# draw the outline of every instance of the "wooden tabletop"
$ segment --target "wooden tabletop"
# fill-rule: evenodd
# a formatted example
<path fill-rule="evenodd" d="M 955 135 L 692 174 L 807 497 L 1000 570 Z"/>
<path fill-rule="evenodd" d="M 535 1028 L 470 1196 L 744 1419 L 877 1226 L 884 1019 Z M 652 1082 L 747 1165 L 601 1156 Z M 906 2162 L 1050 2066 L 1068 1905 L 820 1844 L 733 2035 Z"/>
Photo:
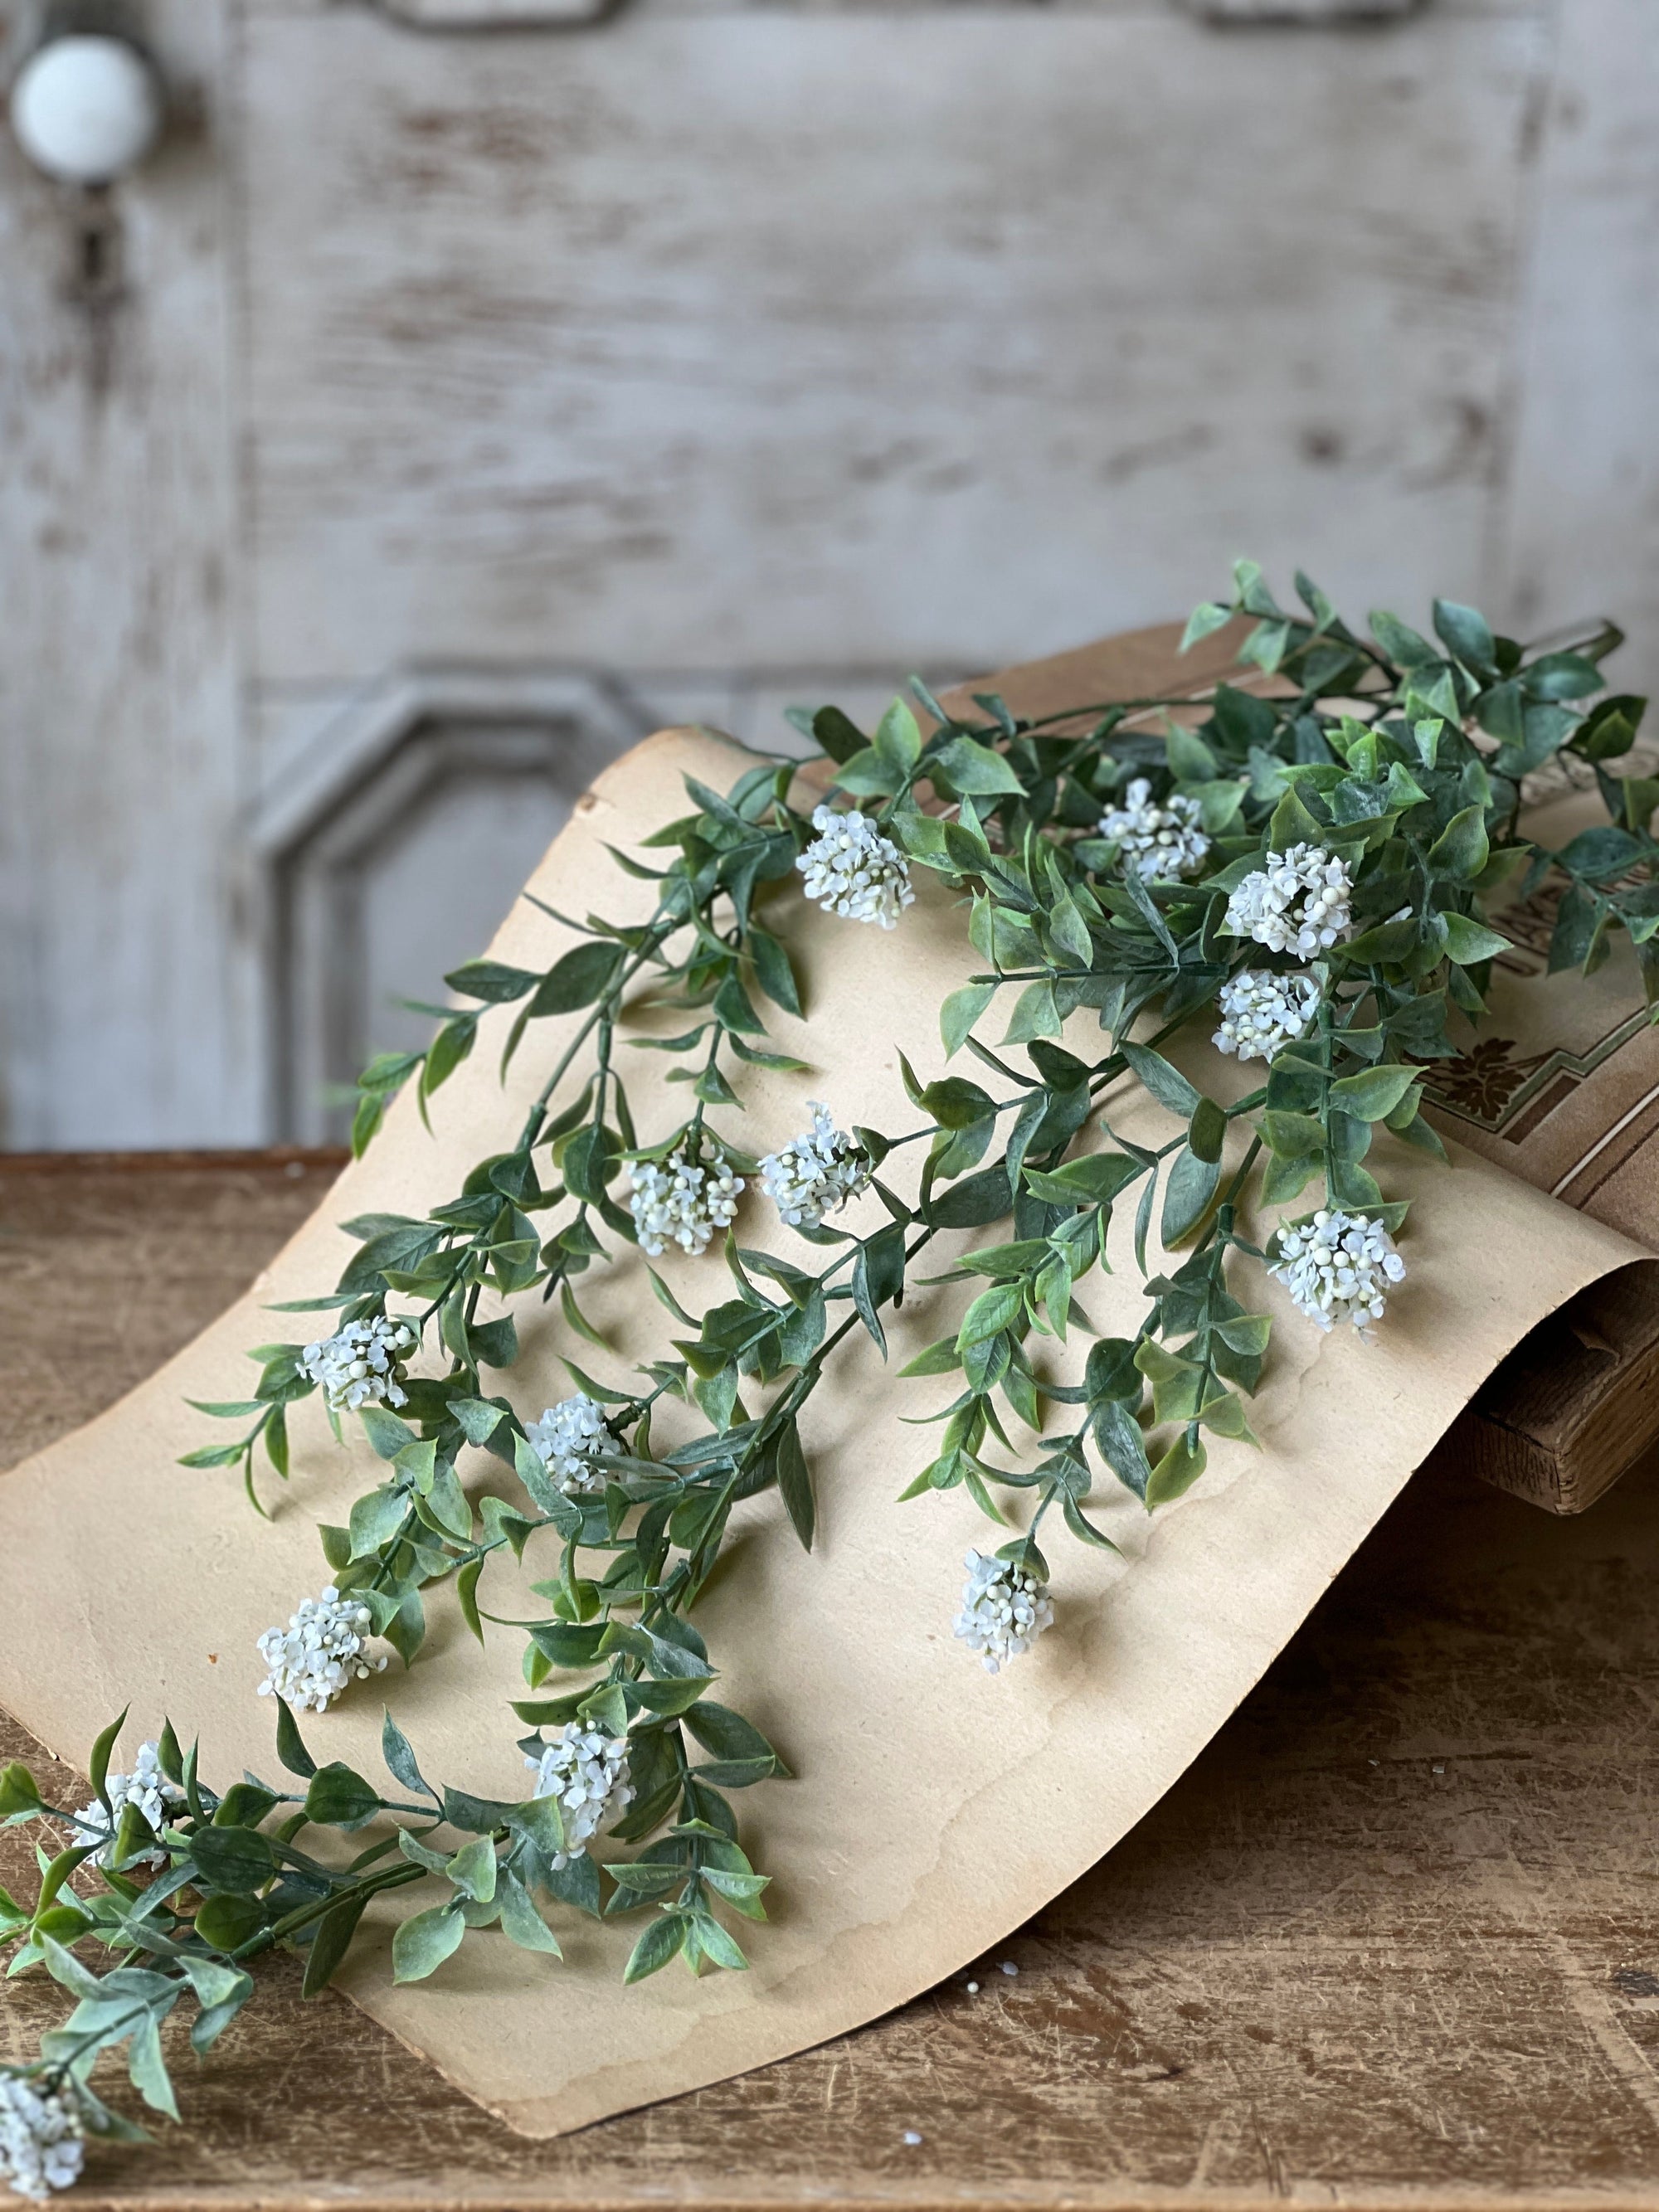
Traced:
<path fill-rule="evenodd" d="M 989 1959 L 874 2027 L 757 2073 L 545 2145 L 515 2137 L 335 1996 L 302 2006 L 291 1961 L 261 1968 L 264 1989 L 204 2065 L 179 2058 L 185 2124 L 146 2152 L 94 2152 L 75 2203 L 259 2208 L 715 2206 L 1245 2206 L 1281 2200 L 1468 2207 L 1494 2200 L 1659 2206 L 1659 1856 L 1653 1728 L 1659 1705 L 1659 1467 L 1637 1471 L 1585 1518 L 1562 1522 L 1437 1465 L 1419 1476 L 1279 1662 L 1199 1761 L 1126 1843 Z M 7 1349 L 7 1462 L 23 1456 L 135 1383 L 230 1298 L 317 1200 L 328 1166 L 318 1155 L 0 1161 L 0 1328 Z M 0 2052 L 19 2056 L 63 2008 L 56 1986 L 33 1978 L 0 1987 Z M 0 1838 L 0 1881 L 29 1880 L 21 1832 Z M 0 1716 L 0 1759 L 40 1753 Z"/>

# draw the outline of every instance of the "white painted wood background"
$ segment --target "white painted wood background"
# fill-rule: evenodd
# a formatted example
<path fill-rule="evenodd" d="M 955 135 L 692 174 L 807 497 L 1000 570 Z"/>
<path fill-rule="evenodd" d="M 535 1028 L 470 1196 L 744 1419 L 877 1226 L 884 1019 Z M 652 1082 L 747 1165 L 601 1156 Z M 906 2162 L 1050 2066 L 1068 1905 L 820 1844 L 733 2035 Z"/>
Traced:
<path fill-rule="evenodd" d="M 656 720 L 690 714 L 775 739 L 789 698 L 872 699 L 910 665 L 953 674 L 1182 611 L 1247 550 L 1283 571 L 1298 559 L 1347 601 L 1417 613 L 1438 588 L 1533 629 L 1605 608 L 1632 628 L 1626 682 L 1659 684 L 1659 136 L 1656 0 L 1435 0 L 1388 22 L 1217 25 L 1169 0 L 849 6 L 641 0 L 583 27 L 488 27 L 480 0 L 403 0 L 396 10 L 306 0 L 153 0 L 148 24 L 180 113 L 161 155 L 111 198 L 119 272 L 88 283 L 82 210 L 0 143 L 0 1140 L 14 1146 L 243 1143 L 324 1128 L 322 1015 L 343 852 L 367 872 L 347 939 L 392 946 L 367 986 L 405 988 L 445 933 L 398 931 L 396 904 L 441 816 L 362 798 L 410 743 L 447 760 L 481 718 L 533 722 L 568 739 L 545 804 L 468 801 L 466 939 L 523 873 L 512 831 L 538 839 L 595 757 Z M 368 1013 L 374 1043 L 407 1018 Z"/>

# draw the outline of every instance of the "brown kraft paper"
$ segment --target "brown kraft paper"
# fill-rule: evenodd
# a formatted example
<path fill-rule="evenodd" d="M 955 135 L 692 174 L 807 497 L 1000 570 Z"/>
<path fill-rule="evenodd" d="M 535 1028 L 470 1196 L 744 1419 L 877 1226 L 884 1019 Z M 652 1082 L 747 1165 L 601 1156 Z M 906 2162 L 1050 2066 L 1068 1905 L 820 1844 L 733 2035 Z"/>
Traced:
<path fill-rule="evenodd" d="M 1401 1245 L 1410 1272 L 1373 1344 L 1316 1332 L 1259 1275 L 1239 1286 L 1277 1325 L 1266 1383 L 1250 1413 L 1262 1449 L 1218 1443 L 1201 1483 L 1152 1521 L 1106 1475 L 1091 1510 L 1126 1553 L 1120 1561 L 1055 1533 L 1054 1628 L 994 1679 L 951 1636 L 965 1547 L 999 1540 L 962 1492 L 896 1503 L 938 1431 L 904 1424 L 947 1402 L 951 1378 L 899 1381 L 903 1362 L 955 1325 L 962 1287 L 916 1288 L 889 1323 L 889 1364 L 862 1338 L 836 1358 L 802 1424 L 820 1502 L 817 1548 L 802 1553 L 773 1493 L 739 1507 L 728 1563 L 697 1613 L 721 1677 L 714 1693 L 755 1719 L 797 1771 L 737 1799 L 750 1856 L 775 1877 L 768 1924 L 741 1927 L 751 1971 L 694 1979 L 678 1965 L 633 1990 L 620 1982 L 638 1917 L 599 1925 L 559 1912 L 562 1966 L 477 1935 L 428 1983 L 400 1990 L 389 1978 L 390 1908 L 343 1980 L 352 1998 L 459 2086 L 526 2134 L 548 2136 L 762 2064 L 870 2021 L 986 1952 L 1112 1846 L 1170 1787 L 1260 1676 L 1496 1362 L 1547 1313 L 1642 1249 L 1465 1150 L 1448 1171 L 1384 1137 L 1378 1167 L 1389 1193 L 1416 1200 Z M 294 1409 L 293 1474 L 267 1527 L 251 1514 L 234 1475 L 182 1470 L 175 1459 L 215 1432 L 184 1401 L 242 1396 L 248 1346 L 307 1327 L 265 1306 L 328 1289 L 355 1246 L 334 1224 L 372 1210 L 416 1213 L 453 1194 L 475 1159 L 502 1147 L 579 1017 L 536 1024 L 501 1088 L 495 1072 L 510 1009 L 485 1019 L 476 1053 L 434 1098 L 428 1135 L 410 1097 L 243 1300 L 122 1404 L 0 1480 L 0 1555 L 7 1569 L 0 1703 L 71 1761 L 129 1701 L 128 1753 L 169 1714 L 182 1735 L 199 1732 L 208 1779 L 279 1773 L 255 1638 L 327 1581 L 313 1524 L 340 1521 L 379 1469 L 354 1430 L 337 1446 L 316 1399 Z M 808 1076 L 744 1070 L 748 1112 L 713 1117 L 757 1153 L 805 1126 L 809 1098 L 892 1134 L 917 1126 L 899 1079 L 897 1050 L 938 1074 L 937 1007 L 973 962 L 952 895 L 930 878 L 894 934 L 821 915 L 789 888 L 775 903 L 805 979 L 810 1022 L 768 1013 L 778 1046 L 812 1063 Z M 383 1696 L 434 1779 L 498 1798 L 529 1787 L 507 1700 L 522 1694 L 520 1632 L 495 1628 L 481 1650 L 441 1588 L 425 1650 L 304 1722 L 312 1751 L 375 1775 Z M 608 853 L 684 811 L 683 770 L 726 788 L 746 757 L 706 732 L 665 732 L 609 769 L 545 858 L 530 888 L 568 911 L 642 915 L 649 889 L 618 872 Z M 574 1341 L 555 1307 L 520 1304 L 521 1358 L 495 1382 L 528 1419 L 571 1390 L 560 1352 L 617 1384 L 671 1333 L 635 1252 L 581 1282 L 612 1356 Z M 1079 1294 L 1100 1334 L 1133 1334 L 1143 1303 L 1122 1223 L 1110 1273 L 1085 1278 Z M 569 933 L 521 898 L 490 951 L 536 969 L 565 949 Z M 643 1141 L 683 1118 L 686 1091 L 663 1088 L 659 1055 L 623 1054 Z M 694 1311 L 728 1294 L 719 1251 L 661 1267 Z M 1159 1141 L 1174 1124 L 1127 1085 L 1107 1108 L 1124 1134 Z M 526 1576 L 493 1559 L 479 1593 L 488 1612 L 532 1613 Z M 738 1223 L 742 1241 L 803 1253 L 752 1189 Z M 472 1486 L 511 1479 L 480 1453 Z M 872 1194 L 847 1218 L 860 1229 L 879 1218 Z"/>

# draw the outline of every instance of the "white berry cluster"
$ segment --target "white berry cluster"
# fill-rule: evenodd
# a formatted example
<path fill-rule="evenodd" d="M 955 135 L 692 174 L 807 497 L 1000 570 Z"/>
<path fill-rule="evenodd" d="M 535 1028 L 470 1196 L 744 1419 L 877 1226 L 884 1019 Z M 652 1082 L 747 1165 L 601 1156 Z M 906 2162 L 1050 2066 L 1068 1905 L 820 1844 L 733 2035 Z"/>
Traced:
<path fill-rule="evenodd" d="M 981 1656 L 986 1671 L 995 1674 L 1011 1657 L 1023 1654 L 1054 1619 L 1048 1586 L 1022 1567 L 969 1549 L 963 1560 L 969 1574 L 963 1590 L 962 1607 L 954 1624 L 954 1634 Z"/>
<path fill-rule="evenodd" d="M 874 822 L 856 809 L 841 812 L 826 805 L 815 809 L 811 823 L 817 835 L 798 857 L 795 866 L 804 874 L 805 896 L 817 902 L 823 911 L 862 922 L 875 922 L 885 930 L 895 927 L 903 909 L 915 902 L 908 863 L 897 847 L 878 830 Z"/>
<path fill-rule="evenodd" d="M 545 1745 L 538 1759 L 526 1758 L 526 1764 L 538 1773 L 533 1796 L 557 1797 L 562 1818 L 566 1847 L 550 1861 L 556 1871 L 586 1854 L 586 1844 L 599 1830 L 619 1819 L 635 1795 L 627 1778 L 627 1741 L 596 1729 L 573 1723 L 563 1728 L 556 1740 Z"/>
<path fill-rule="evenodd" d="M 1364 1337 L 1370 1322 L 1383 1318 L 1389 1291 L 1404 1277 L 1406 1267 L 1384 1224 L 1364 1215 L 1321 1208 L 1309 1222 L 1279 1230 L 1268 1272 L 1282 1283 L 1300 1310 L 1328 1333 L 1336 1321 L 1347 1319 Z"/>
<path fill-rule="evenodd" d="M 761 1186 L 775 1204 L 785 1224 L 795 1227 L 817 1227 L 826 1214 L 837 1210 L 867 1188 L 874 1170 L 868 1154 L 851 1134 L 836 1127 L 827 1106 L 811 1101 L 813 1128 L 793 1138 L 761 1162 Z"/>
<path fill-rule="evenodd" d="M 1280 854 L 1268 851 L 1264 867 L 1248 875 L 1230 895 L 1224 928 L 1231 934 L 1250 937 L 1276 953 L 1291 952 L 1309 960 L 1337 942 L 1350 927 L 1352 882 L 1346 866 L 1319 846 L 1302 842 Z"/>
<path fill-rule="evenodd" d="M 640 1160 L 631 1167 L 630 1209 L 641 1249 L 651 1256 L 659 1256 L 672 1242 L 692 1257 L 704 1253 L 716 1231 L 728 1226 L 736 1216 L 738 1195 L 746 1188 L 744 1180 L 734 1176 L 727 1159 L 717 1150 L 707 1164 L 682 1146 L 663 1163 Z"/>
<path fill-rule="evenodd" d="M 1257 968 L 1237 971 L 1222 988 L 1217 1002 L 1222 1018 L 1212 1041 L 1221 1052 L 1244 1060 L 1271 1058 L 1304 1033 L 1317 1011 L 1321 993 L 1317 980 L 1304 973 L 1281 974 Z"/>
<path fill-rule="evenodd" d="M 71 2102 L 58 2090 L 39 2090 L 20 2076 L 0 2069 L 0 2176 L 18 2195 L 44 2203 L 52 2190 L 68 2190 L 80 2177 L 84 2153 L 78 2116 Z"/>
<path fill-rule="evenodd" d="M 1174 793 L 1163 804 L 1152 800 L 1151 781 L 1141 776 L 1128 782 L 1120 805 L 1108 810 L 1099 820 L 1098 835 L 1118 844 L 1123 866 L 1151 881 L 1188 878 L 1199 872 L 1212 842 L 1201 827 L 1201 810 L 1198 802 L 1187 794 Z"/>
<path fill-rule="evenodd" d="M 620 1452 L 619 1442 L 605 1423 L 600 1406 L 585 1393 L 579 1392 L 549 1409 L 526 1431 L 528 1441 L 544 1462 L 550 1475 L 568 1494 L 604 1492 L 605 1478 L 600 1462 Z"/>
<path fill-rule="evenodd" d="M 355 1680 L 363 1680 L 386 1666 L 386 1656 L 370 1655 L 366 1649 L 373 1622 L 369 1609 L 354 1595 L 343 1596 L 331 1584 L 316 1600 L 304 1599 L 291 1617 L 286 1630 L 273 1626 L 259 1637 L 257 1645 L 269 1671 L 259 1687 L 260 1695 L 275 1695 L 299 1711 L 324 1711 Z"/>
<path fill-rule="evenodd" d="M 91 1863 L 100 1865 L 107 1863 L 114 1835 L 128 1803 L 135 1805 L 151 1829 L 158 1833 L 171 1816 L 172 1808 L 184 1804 L 184 1792 L 167 1777 L 161 1767 L 158 1745 L 152 1741 L 140 1746 L 131 1774 L 111 1773 L 105 1778 L 110 1812 L 98 1800 L 82 1808 L 73 1841 L 84 1844 L 96 1831 L 111 1838 L 93 1854 Z M 137 1863 L 158 1869 L 167 1864 L 167 1854 L 160 1850 L 146 1853 Z"/>
<path fill-rule="evenodd" d="M 330 1409 L 356 1411 L 365 1404 L 403 1406 L 407 1394 L 400 1388 L 404 1361 L 418 1344 L 418 1335 L 410 1323 L 385 1316 L 375 1316 L 351 1323 L 331 1337 L 306 1346 L 300 1363 L 304 1374 L 322 1388 Z"/>

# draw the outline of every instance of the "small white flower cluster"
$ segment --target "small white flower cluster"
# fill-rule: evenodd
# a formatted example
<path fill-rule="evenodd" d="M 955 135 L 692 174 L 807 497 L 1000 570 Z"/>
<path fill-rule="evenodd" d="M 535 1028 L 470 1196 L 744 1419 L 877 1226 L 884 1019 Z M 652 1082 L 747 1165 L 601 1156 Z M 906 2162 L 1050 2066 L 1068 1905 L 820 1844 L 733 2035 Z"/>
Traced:
<path fill-rule="evenodd" d="M 39 2090 L 20 2076 L 0 2070 L 0 2176 L 18 2195 L 44 2203 L 52 2191 L 70 2189 L 80 2177 L 84 2154 L 78 2115 L 70 2101 L 58 2090 Z"/>
<path fill-rule="evenodd" d="M 526 1765 L 536 1771 L 535 1797 L 555 1796 L 560 1804 L 567 1846 L 550 1861 L 556 1871 L 586 1854 L 586 1844 L 599 1830 L 619 1819 L 635 1794 L 627 1778 L 627 1740 L 573 1722 L 542 1750 L 539 1759 L 526 1758 Z"/>
<path fill-rule="evenodd" d="M 1218 1007 L 1223 1019 L 1212 1040 L 1223 1054 L 1236 1054 L 1242 1060 L 1271 1058 L 1302 1035 L 1314 1018 L 1322 995 L 1317 980 L 1304 973 L 1281 974 L 1265 969 L 1246 969 L 1231 977 L 1218 994 Z"/>
<path fill-rule="evenodd" d="M 418 1343 L 418 1335 L 410 1323 L 385 1316 L 375 1316 L 351 1323 L 331 1337 L 306 1346 L 301 1358 L 301 1370 L 322 1389 L 330 1409 L 356 1411 L 365 1404 L 403 1406 L 407 1395 L 401 1388 L 402 1362 Z"/>
<path fill-rule="evenodd" d="M 1308 1223 L 1282 1229 L 1277 1236 L 1275 1256 L 1267 1271 L 1285 1287 L 1298 1309 L 1328 1333 L 1337 1320 L 1348 1319 L 1362 1336 L 1368 1335 L 1368 1324 L 1383 1318 L 1389 1291 L 1403 1278 L 1407 1268 L 1384 1224 L 1364 1215 L 1321 1208 Z"/>
<path fill-rule="evenodd" d="M 585 1393 L 579 1392 L 549 1409 L 526 1430 L 527 1440 L 544 1462 L 552 1477 L 568 1494 L 603 1493 L 606 1479 L 599 1462 L 621 1451 L 617 1439 L 605 1424 L 601 1407 Z"/>
<path fill-rule="evenodd" d="M 110 1804 L 109 1814 L 98 1800 L 82 1808 L 72 1841 L 83 1844 L 95 1830 L 112 1839 L 127 1804 L 134 1803 L 152 1830 L 159 1832 L 171 1815 L 171 1808 L 185 1804 L 185 1793 L 165 1775 L 160 1765 L 158 1744 L 151 1741 L 140 1746 L 131 1774 L 109 1773 L 105 1781 Z M 160 1850 L 146 1853 L 137 1863 L 158 1869 L 167 1864 L 167 1854 Z M 109 1860 L 111 1844 L 106 1842 L 94 1853 L 90 1863 L 102 1866 Z"/>
<path fill-rule="evenodd" d="M 1037 1636 L 1052 1624 L 1053 1610 L 1047 1585 L 1023 1568 L 969 1549 L 963 1559 L 969 1575 L 963 1591 L 962 1607 L 954 1623 L 954 1634 L 981 1656 L 987 1671 L 994 1674 L 1012 1657 L 1026 1652 Z"/>
<path fill-rule="evenodd" d="M 879 832 L 874 822 L 856 809 L 841 812 L 826 805 L 814 810 L 811 825 L 818 834 L 797 858 L 795 865 L 805 877 L 805 894 L 824 911 L 861 922 L 876 922 L 885 930 L 895 927 L 903 909 L 915 902 L 908 863 L 897 847 Z"/>
<path fill-rule="evenodd" d="M 287 1630 L 273 1627 L 260 1636 L 257 1645 L 270 1670 L 258 1693 L 278 1697 L 297 1710 L 323 1711 L 356 1680 L 364 1680 L 387 1665 L 386 1656 L 371 1656 L 366 1649 L 373 1620 L 369 1609 L 353 1595 L 343 1597 L 333 1585 L 325 1588 L 317 1600 L 304 1599 L 291 1617 Z"/>
<path fill-rule="evenodd" d="M 858 1196 L 867 1188 L 874 1170 L 868 1154 L 851 1134 L 836 1127 L 827 1106 L 811 1101 L 813 1128 L 795 1137 L 761 1162 L 761 1186 L 775 1204 L 785 1224 L 795 1227 L 817 1227 L 824 1217 Z"/>
<path fill-rule="evenodd" d="M 1120 845 L 1122 865 L 1150 881 L 1188 878 L 1197 873 L 1210 849 L 1211 840 L 1202 829 L 1200 804 L 1188 794 L 1174 793 L 1163 804 L 1152 801 L 1151 781 L 1139 776 L 1128 782 L 1120 805 L 1108 810 L 1098 822 L 1098 835 Z"/>
<path fill-rule="evenodd" d="M 1224 927 L 1229 933 L 1249 937 L 1277 953 L 1292 952 L 1309 960 L 1334 944 L 1350 927 L 1352 881 L 1346 866 L 1321 847 L 1301 842 L 1279 854 L 1268 851 L 1264 867 L 1248 875 L 1230 895 Z"/>
<path fill-rule="evenodd" d="M 641 1161 L 632 1164 L 630 1209 L 641 1249 L 650 1256 L 660 1256 L 671 1242 L 693 1257 L 705 1251 L 716 1231 L 728 1226 L 736 1216 L 738 1195 L 746 1188 L 744 1180 L 735 1176 L 726 1158 L 717 1151 L 707 1164 L 690 1155 L 683 1145 L 664 1163 Z"/>

